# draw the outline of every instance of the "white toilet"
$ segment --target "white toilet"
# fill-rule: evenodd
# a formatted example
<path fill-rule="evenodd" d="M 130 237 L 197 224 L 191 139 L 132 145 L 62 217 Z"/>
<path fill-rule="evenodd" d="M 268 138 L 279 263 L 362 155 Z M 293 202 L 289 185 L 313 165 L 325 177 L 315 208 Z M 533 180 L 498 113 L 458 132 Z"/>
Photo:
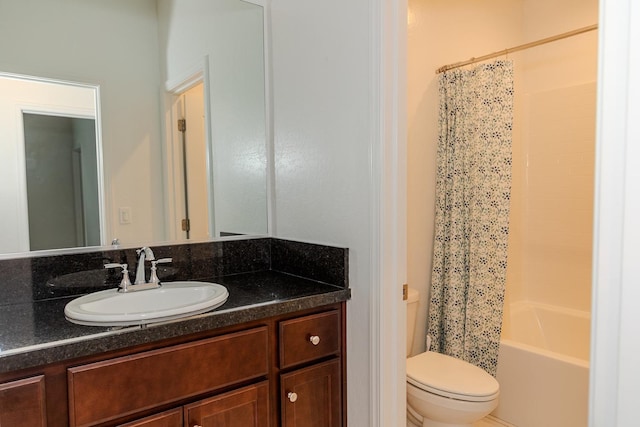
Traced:
<path fill-rule="evenodd" d="M 480 368 L 459 359 L 434 352 L 428 351 L 406 359 L 407 385 L 407 425 L 411 427 L 471 427 L 473 423 L 483 418 L 498 406 L 499 385 L 495 378 Z M 411 352 L 419 295 L 415 289 L 409 289 L 407 312 L 407 355 L 409 356 Z"/>

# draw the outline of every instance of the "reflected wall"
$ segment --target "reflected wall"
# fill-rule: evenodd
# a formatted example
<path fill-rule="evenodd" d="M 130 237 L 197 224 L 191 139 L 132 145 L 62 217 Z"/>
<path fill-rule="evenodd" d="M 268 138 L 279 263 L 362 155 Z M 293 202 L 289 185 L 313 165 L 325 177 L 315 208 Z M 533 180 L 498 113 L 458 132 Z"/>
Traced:
<path fill-rule="evenodd" d="M 102 120 L 101 132 L 104 149 L 105 196 L 106 243 L 118 236 L 123 244 L 131 243 L 165 241 L 164 192 L 161 142 L 161 79 L 159 69 L 158 26 L 155 0 L 97 0 L 88 2 L 71 0 L 24 0 L 18 1 L 0 0 L 0 71 L 98 85 L 101 94 L 100 113 Z M 124 224 L 119 219 L 118 212 L 123 206 L 131 209 L 131 222 Z"/>
<path fill-rule="evenodd" d="M 181 197 L 172 167 L 179 159 L 174 153 L 175 121 L 171 111 L 175 86 L 190 81 L 195 69 L 207 86 L 205 101 L 207 183 L 201 183 L 207 190 L 212 238 L 227 234 L 268 234 L 267 148 L 263 11 L 261 6 L 238 0 L 191 1 L 121 0 L 96 0 L 89 2 L 70 0 L 27 0 L 19 2 L 0 0 L 0 72 L 92 84 L 99 88 L 100 98 L 98 112 L 102 119 L 97 130 L 102 137 L 105 180 L 103 245 L 117 237 L 122 245 L 154 244 L 179 240 L 180 216 L 175 210 L 175 201 Z"/>

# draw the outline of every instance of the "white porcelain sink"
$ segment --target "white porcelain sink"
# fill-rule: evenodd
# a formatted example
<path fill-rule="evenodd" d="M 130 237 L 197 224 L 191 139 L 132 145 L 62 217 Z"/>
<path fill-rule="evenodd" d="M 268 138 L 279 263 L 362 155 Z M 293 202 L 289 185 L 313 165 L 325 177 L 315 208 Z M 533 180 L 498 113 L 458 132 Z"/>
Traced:
<path fill-rule="evenodd" d="M 160 288 L 123 293 L 119 293 L 116 288 L 97 292 L 77 298 L 67 304 L 64 311 L 67 319 L 74 323 L 93 326 L 121 326 L 140 325 L 176 319 L 206 312 L 222 305 L 228 299 L 228 290 L 223 286 L 215 283 L 191 281 L 164 282 Z"/>

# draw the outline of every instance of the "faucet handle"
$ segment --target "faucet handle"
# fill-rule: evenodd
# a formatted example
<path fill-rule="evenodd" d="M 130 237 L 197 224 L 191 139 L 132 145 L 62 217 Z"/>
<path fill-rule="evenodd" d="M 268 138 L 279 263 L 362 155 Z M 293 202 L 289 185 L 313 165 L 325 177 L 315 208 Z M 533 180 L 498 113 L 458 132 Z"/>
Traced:
<path fill-rule="evenodd" d="M 172 258 L 161 258 L 163 259 L 155 260 L 151 261 L 151 274 L 150 278 L 149 283 L 160 284 L 160 281 L 157 275 L 157 264 L 169 263 L 172 262 Z"/>
<path fill-rule="evenodd" d="M 124 263 L 123 264 L 117 263 L 108 263 L 104 265 L 104 268 L 122 268 L 122 279 L 119 288 L 124 292 L 126 292 L 128 288 L 131 284 L 128 271 L 128 264 Z"/>

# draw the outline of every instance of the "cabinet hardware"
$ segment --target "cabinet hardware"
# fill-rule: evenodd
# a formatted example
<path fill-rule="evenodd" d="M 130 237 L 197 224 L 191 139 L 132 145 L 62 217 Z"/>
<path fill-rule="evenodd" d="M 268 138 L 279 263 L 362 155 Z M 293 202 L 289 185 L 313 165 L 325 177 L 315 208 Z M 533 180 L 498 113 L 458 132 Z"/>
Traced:
<path fill-rule="evenodd" d="M 318 345 L 320 341 L 320 337 L 316 335 L 312 335 L 311 337 L 310 335 L 309 341 L 315 346 L 317 346 Z"/>
<path fill-rule="evenodd" d="M 297 393 L 293 392 L 288 392 L 287 397 L 291 403 L 295 403 L 296 402 L 298 398 Z"/>

